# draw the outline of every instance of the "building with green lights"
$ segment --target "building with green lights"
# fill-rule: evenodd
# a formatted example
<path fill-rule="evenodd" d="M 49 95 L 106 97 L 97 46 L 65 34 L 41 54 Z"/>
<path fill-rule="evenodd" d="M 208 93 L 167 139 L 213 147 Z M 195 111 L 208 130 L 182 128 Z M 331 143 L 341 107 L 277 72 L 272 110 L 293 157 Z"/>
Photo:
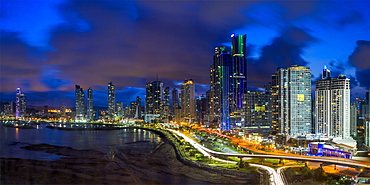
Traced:
<path fill-rule="evenodd" d="M 211 122 L 215 122 L 219 123 L 222 130 L 227 131 L 234 127 L 239 127 L 243 125 L 243 96 L 247 89 L 246 60 L 245 56 L 246 44 L 246 35 L 238 35 L 232 34 L 231 39 L 232 43 L 231 50 L 225 46 L 220 46 L 215 48 L 215 54 L 213 58 L 213 63 L 210 68 L 210 73 L 211 81 L 210 79 L 209 106 L 210 110 L 208 116 Z"/>

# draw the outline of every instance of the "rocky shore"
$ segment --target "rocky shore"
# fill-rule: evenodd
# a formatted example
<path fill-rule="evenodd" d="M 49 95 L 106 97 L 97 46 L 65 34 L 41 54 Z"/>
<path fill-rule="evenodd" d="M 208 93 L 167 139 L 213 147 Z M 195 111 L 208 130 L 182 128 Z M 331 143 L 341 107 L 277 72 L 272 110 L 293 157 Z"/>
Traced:
<path fill-rule="evenodd" d="M 114 153 L 105 153 L 95 150 L 90 149 L 86 150 L 80 150 L 69 147 L 44 144 L 38 144 L 34 145 L 30 144 L 21 147 L 22 149 L 42 152 L 59 155 L 59 159 L 52 161 L 35 160 L 14 158 L 0 158 L 0 165 L 1 179 L 0 184 L 259 184 L 259 174 L 252 173 L 232 172 L 224 169 L 222 170 L 205 165 L 201 166 L 197 166 L 192 163 L 187 163 L 180 158 L 170 140 L 164 139 L 164 142 L 158 146 L 155 150 L 149 150 L 144 147 L 148 142 L 135 142 L 129 143 Z"/>
<path fill-rule="evenodd" d="M 106 154 L 95 150 L 78 150 L 68 147 L 43 144 L 37 145 L 30 145 L 22 147 L 24 149 L 38 151 L 60 155 L 63 156 L 59 159 L 54 161 L 48 161 L 12 158 L 0 158 L 0 163 L 1 179 L 0 184 L 131 184 L 136 183 L 135 179 L 127 171 L 123 169 L 114 161 L 109 159 Z"/>

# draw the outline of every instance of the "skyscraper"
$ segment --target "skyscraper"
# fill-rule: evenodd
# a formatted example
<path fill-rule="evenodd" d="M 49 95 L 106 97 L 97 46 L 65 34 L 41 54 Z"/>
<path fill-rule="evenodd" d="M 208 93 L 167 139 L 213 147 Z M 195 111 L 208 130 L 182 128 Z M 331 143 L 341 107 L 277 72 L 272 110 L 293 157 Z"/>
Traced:
<path fill-rule="evenodd" d="M 231 37 L 232 44 L 231 51 L 225 46 L 216 47 L 213 63 L 210 68 L 210 78 L 211 76 L 210 85 L 210 99 L 209 107 L 212 107 L 209 117 L 215 121 L 220 123 L 221 130 L 229 130 L 233 127 L 242 125 L 243 99 L 243 95 L 246 91 L 247 87 L 246 60 L 245 56 L 246 44 L 246 35 L 238 35 L 232 34 Z"/>
<path fill-rule="evenodd" d="M 123 103 L 124 102 L 120 101 L 116 103 L 115 107 L 115 111 L 116 115 L 122 118 L 123 114 L 124 114 L 124 110 Z"/>
<path fill-rule="evenodd" d="M 204 124 L 205 122 L 205 116 L 207 108 L 207 100 L 205 96 L 202 95 L 196 99 L 196 117 L 198 124 Z"/>
<path fill-rule="evenodd" d="M 322 134 L 327 135 L 330 137 L 339 137 L 345 139 L 350 137 L 350 80 L 344 75 L 339 75 L 338 78 L 330 78 L 330 70 L 327 74 L 328 68 L 327 70 L 325 65 L 323 72 L 323 79 L 321 79 L 316 81 L 316 97 L 315 99 L 316 103 L 315 110 L 316 116 L 315 120 L 316 126 L 315 132 L 318 134 Z"/>
<path fill-rule="evenodd" d="M 176 114 L 176 108 L 177 110 L 180 106 L 179 101 L 179 96 L 178 91 L 175 87 L 172 91 L 172 97 L 171 101 L 172 99 L 171 110 L 171 116 L 173 121 L 176 115 L 175 112 Z"/>
<path fill-rule="evenodd" d="M 111 81 L 109 84 L 108 82 L 108 114 L 111 119 L 114 117 L 115 111 L 115 87 Z"/>
<path fill-rule="evenodd" d="M 142 105 L 140 97 L 138 95 L 136 98 L 136 107 L 135 114 L 134 118 L 136 119 L 140 119 L 142 118 L 141 113 L 141 103 Z"/>
<path fill-rule="evenodd" d="M 279 68 L 275 74 L 271 76 L 273 80 L 271 86 L 273 106 L 272 108 L 278 112 L 276 117 L 278 122 L 277 127 L 279 133 L 290 135 L 298 135 L 311 133 L 311 127 L 312 129 L 311 120 L 311 72 L 309 67 L 294 65 L 286 69 Z"/>
<path fill-rule="evenodd" d="M 88 90 L 88 100 L 87 104 L 88 102 L 87 107 L 87 119 L 89 120 L 93 120 L 94 118 L 93 101 L 93 91 L 90 87 Z"/>
<path fill-rule="evenodd" d="M 146 91 L 145 110 L 146 114 L 160 114 L 160 106 L 162 98 L 162 89 L 163 83 L 160 81 L 155 81 L 151 82 L 148 82 L 146 85 Z"/>
<path fill-rule="evenodd" d="M 245 122 L 244 126 L 247 127 L 256 127 L 260 129 L 262 129 L 262 127 L 269 127 L 264 129 L 267 134 L 271 129 L 272 123 L 271 118 L 272 120 L 271 103 L 271 95 L 267 93 L 264 93 L 256 91 L 247 91 L 244 95 L 244 107 L 243 105 L 245 112 Z"/>
<path fill-rule="evenodd" d="M 76 104 L 76 114 L 75 119 L 79 120 L 80 119 L 84 119 L 85 115 L 85 95 L 83 89 L 83 88 L 79 87 L 81 86 L 76 84 L 75 87 Z"/>
<path fill-rule="evenodd" d="M 22 93 L 20 88 L 17 88 L 16 91 L 17 91 L 16 96 L 16 118 L 23 117 L 25 116 L 26 112 L 26 96 Z"/>
<path fill-rule="evenodd" d="M 191 79 L 189 80 L 184 80 L 184 81 L 181 85 L 181 93 L 180 98 L 182 114 L 183 119 L 187 121 L 191 122 L 196 118 L 195 109 L 195 84 L 193 80 Z"/>
<path fill-rule="evenodd" d="M 170 104 L 170 92 L 169 87 L 166 87 L 163 92 L 163 96 L 161 106 L 161 119 L 168 122 L 169 120 L 170 112 L 169 108 Z"/>

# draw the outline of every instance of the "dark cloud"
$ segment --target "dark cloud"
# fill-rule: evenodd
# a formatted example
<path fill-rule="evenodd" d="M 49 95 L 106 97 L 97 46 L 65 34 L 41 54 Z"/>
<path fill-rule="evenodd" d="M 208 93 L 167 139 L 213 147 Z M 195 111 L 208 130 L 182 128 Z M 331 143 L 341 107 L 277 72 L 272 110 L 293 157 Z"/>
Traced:
<path fill-rule="evenodd" d="M 160 75 L 160 80 L 165 81 L 182 80 L 188 78 L 195 79 L 198 83 L 209 84 L 208 69 L 212 59 L 212 50 L 217 42 L 221 42 L 228 38 L 229 29 L 238 28 L 249 20 L 237 12 L 245 5 L 239 7 L 241 3 L 233 3 L 227 4 L 223 3 L 197 2 L 174 2 L 169 4 L 164 2 L 153 2 L 121 3 L 113 1 L 103 2 L 98 1 L 88 2 L 77 1 L 73 6 L 66 6 L 64 12 L 70 12 L 73 7 L 80 15 L 74 19 L 83 19 L 87 21 L 91 29 L 83 33 L 74 31 L 75 26 L 65 25 L 56 32 L 51 44 L 56 50 L 47 54 L 48 62 L 57 67 L 56 70 L 64 71 L 63 79 L 87 86 L 95 85 L 104 85 L 110 81 L 123 86 L 143 87 L 145 82 L 154 80 L 156 74 Z"/>
<path fill-rule="evenodd" d="M 349 57 L 350 64 L 351 64 L 358 69 L 362 69 L 360 70 L 366 69 L 370 69 L 370 41 L 360 40 L 359 40 L 356 42 L 357 46 L 353 52 Z"/>
<path fill-rule="evenodd" d="M 356 74 L 357 82 L 358 80 L 360 86 L 368 88 L 370 88 L 370 41 L 360 40 L 359 39 L 356 43 L 357 45 L 352 54 L 348 57 L 349 61 L 349 63 L 355 67 L 356 67 Z"/>
<path fill-rule="evenodd" d="M 292 65 L 307 65 L 307 61 L 302 58 L 303 50 L 308 44 L 316 41 L 316 39 L 309 34 L 305 30 L 293 27 L 288 29 L 284 31 L 280 37 L 276 37 L 271 44 L 263 47 L 262 49 L 260 58 L 256 59 L 248 59 L 248 76 L 249 86 L 254 86 L 263 87 L 263 85 L 271 80 L 271 76 L 279 67 L 286 68 Z"/>
<path fill-rule="evenodd" d="M 318 41 L 304 25 L 309 20 L 326 27 L 342 27 L 353 24 L 362 24 L 366 19 L 366 15 L 358 9 L 368 3 L 360 3 L 361 7 L 351 6 L 348 11 L 345 3 L 314 1 L 273 1 L 269 2 L 247 1 L 109 1 L 92 0 L 94 1 L 62 1 L 46 3 L 45 7 L 40 5 L 43 10 L 32 9 L 32 21 L 24 22 L 26 30 L 16 30 L 11 34 L 1 31 L 1 92 L 12 91 L 18 86 L 29 92 L 40 91 L 69 91 L 73 94 L 75 84 L 93 88 L 96 92 L 96 99 L 106 105 L 106 87 L 108 82 L 113 82 L 121 92 L 117 94 L 132 99 L 124 101 L 133 101 L 137 93 L 142 95 L 146 82 L 155 81 L 157 73 L 164 86 L 179 87 L 177 82 L 192 78 L 197 84 L 197 94 L 204 94 L 209 84 L 209 66 L 212 62 L 213 48 L 223 43 L 230 42 L 229 33 L 258 25 L 280 33 L 278 37 L 272 39 L 270 44 L 265 46 L 248 44 L 247 54 L 253 57 L 252 53 L 261 47 L 259 58 L 248 58 L 248 74 L 249 86 L 257 88 L 271 80 L 271 75 L 279 67 L 287 67 L 293 64 L 307 65 L 307 61 L 302 58 L 303 52 L 312 43 Z M 359 41 L 357 49 L 350 60 L 353 66 L 366 71 L 370 62 L 361 62 L 368 52 L 368 44 Z M 336 61 L 332 65 L 335 70 L 343 72 L 347 65 L 336 65 Z M 17 15 L 17 12 L 7 11 L 6 15 Z M 13 21 L 12 26 L 22 23 L 22 21 Z M 53 11 L 50 17 L 45 16 L 48 11 Z M 365 72 L 358 71 L 358 79 Z M 36 36 L 31 39 L 24 36 Z M 23 21 L 25 13 L 20 17 Z M 126 87 L 135 87 L 130 90 Z M 32 22 L 35 26 L 29 26 Z"/>
<path fill-rule="evenodd" d="M 369 89 L 370 87 L 370 69 L 366 69 L 364 70 L 357 70 L 356 72 L 356 76 L 358 83 L 359 81 L 360 86 L 365 87 Z"/>
<path fill-rule="evenodd" d="M 25 85 L 25 80 L 27 85 L 25 90 L 30 90 L 43 89 L 37 79 L 38 73 L 40 73 L 39 65 L 43 62 L 36 61 L 29 59 L 29 54 L 30 48 L 28 47 L 19 39 L 17 34 L 1 31 L 1 36 L 0 41 L 1 45 L 0 50 L 0 59 L 1 63 L 0 72 L 1 90 L 2 92 L 11 91 L 15 91 L 16 88 L 21 85 Z"/>

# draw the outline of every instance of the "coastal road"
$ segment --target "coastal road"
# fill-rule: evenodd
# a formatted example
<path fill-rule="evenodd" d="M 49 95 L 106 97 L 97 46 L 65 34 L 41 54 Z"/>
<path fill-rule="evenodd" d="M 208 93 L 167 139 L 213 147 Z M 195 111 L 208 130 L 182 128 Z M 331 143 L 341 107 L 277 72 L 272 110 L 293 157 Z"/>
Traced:
<path fill-rule="evenodd" d="M 351 167 L 357 167 L 361 168 L 370 169 L 370 164 L 368 163 L 363 162 L 349 159 L 340 158 L 328 157 L 308 156 L 293 156 L 283 155 L 263 154 L 249 154 L 231 153 L 227 153 L 214 151 L 204 147 L 201 144 L 200 147 L 204 149 L 209 155 L 220 155 L 232 157 L 244 158 L 248 157 L 249 158 L 262 158 L 279 159 L 292 160 L 306 162 L 304 161 L 315 162 L 328 163 L 333 164 Z"/>
<path fill-rule="evenodd" d="M 174 133 L 183 138 L 184 138 L 184 140 L 188 142 L 192 145 L 205 156 L 217 161 L 228 163 L 236 164 L 236 162 L 234 161 L 229 161 L 216 158 L 211 155 L 212 153 L 216 153 L 219 155 L 226 154 L 226 155 L 230 153 L 223 153 L 214 151 L 207 148 L 194 141 L 194 140 L 188 137 L 180 132 L 170 129 L 166 129 Z M 260 165 L 254 164 L 249 164 L 252 166 L 264 169 L 265 170 L 269 173 L 270 177 L 270 184 L 273 185 L 284 185 L 281 175 L 278 174 L 274 169 L 267 166 Z"/>

